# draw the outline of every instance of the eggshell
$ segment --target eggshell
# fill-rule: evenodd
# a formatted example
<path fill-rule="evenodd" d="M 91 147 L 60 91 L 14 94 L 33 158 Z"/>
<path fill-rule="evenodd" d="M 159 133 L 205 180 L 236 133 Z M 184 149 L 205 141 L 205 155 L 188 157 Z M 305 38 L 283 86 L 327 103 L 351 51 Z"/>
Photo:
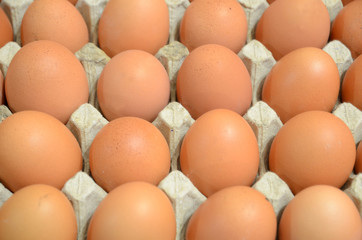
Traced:
<path fill-rule="evenodd" d="M 235 0 L 222 0 L 218 1 L 210 0 L 199 0 L 192 3 L 186 10 L 180 24 L 180 40 L 190 51 L 204 44 L 219 44 L 229 48 L 237 54 L 245 44 L 247 33 L 247 21 L 245 13 L 239 2 Z"/>
<path fill-rule="evenodd" d="M 97 184 L 107 191 L 110 191 L 119 185 L 132 181 L 145 181 L 157 185 L 162 179 L 166 177 L 169 172 L 170 166 L 170 153 L 167 142 L 164 137 L 158 129 L 148 121 L 134 117 L 124 117 L 113 120 L 99 131 L 92 143 L 89 154 L 89 158 L 91 173 Z"/>
<path fill-rule="evenodd" d="M 278 60 L 283 56 L 296 49 L 304 47 L 313 47 L 322 48 L 328 41 L 330 30 L 330 20 L 327 8 L 321 0 L 279 0 L 274 2 L 265 10 L 257 25 L 255 35 L 255 39 L 259 41 L 264 45 L 272 52 L 274 58 Z"/>
<path fill-rule="evenodd" d="M 0 105 L 6 104 L 5 103 L 5 94 L 4 79 L 3 75 L 0 69 Z"/>
<path fill-rule="evenodd" d="M 77 5 L 75 4 L 79 1 L 77 0 L 67 0 L 74 5 Z"/>
<path fill-rule="evenodd" d="M 196 120 L 194 124 L 190 127 L 183 140 L 180 153 L 180 165 L 182 171 L 205 196 L 209 196 L 215 192 L 227 187 L 237 185 L 246 185 L 250 186 L 253 182 L 257 174 L 259 163 L 259 157 L 258 144 L 255 136 L 251 128 L 246 121 L 238 114 L 232 111 L 224 109 L 216 109 L 206 113 Z"/>
<path fill-rule="evenodd" d="M 174 240 L 176 236 L 176 220 L 171 203 L 166 194 L 156 187 L 148 183 L 142 182 L 126 183 L 116 188 L 109 193 L 98 206 L 89 224 L 87 238 L 89 240 L 100 240 L 137 239 L 160 240 Z"/>
<path fill-rule="evenodd" d="M 272 240 L 276 239 L 277 225 L 276 216 L 272 206 L 265 196 L 256 190 L 245 186 L 234 186 L 219 191 L 209 197 L 195 212 L 188 223 L 186 235 L 186 240 L 208 240 L 225 239 Z"/>
<path fill-rule="evenodd" d="M 353 59 L 357 58 L 362 52 L 362 28 L 361 30 L 362 22 L 362 18 L 361 14 L 362 10 L 362 1 L 358 0 L 360 1 L 355 1 L 351 2 L 345 6 L 343 8 L 338 14 L 335 19 L 333 23 L 331 33 L 331 37 L 330 35 L 331 40 L 339 40 L 347 46 L 351 52 Z"/>
<path fill-rule="evenodd" d="M 342 83 L 341 92 L 341 97 L 343 102 L 349 102 L 361 110 L 362 110 L 362 56 L 360 55 L 361 56 L 357 57 L 346 72 Z"/>
<path fill-rule="evenodd" d="M 101 48 L 108 56 L 112 57 L 123 50 L 136 49 L 147 51 L 153 55 L 156 54 L 159 49 L 167 43 L 169 34 L 169 14 L 167 5 L 164 0 L 155 0 L 151 1 L 147 0 L 109 0 L 100 18 L 98 28 L 98 34 L 99 44 Z"/>
<path fill-rule="evenodd" d="M 322 111 L 309 111 L 300 114 L 292 118 L 279 130 L 272 143 L 269 155 L 269 168 L 285 181 L 291 189 L 294 194 L 309 186 L 323 184 L 340 187 L 344 184 L 353 170 L 356 154 L 356 150 L 353 136 L 347 125 L 339 118 L 330 113 Z"/>
<path fill-rule="evenodd" d="M 190 53 L 185 59 L 181 66 L 177 76 L 176 89 L 178 101 L 185 107 L 194 119 L 196 119 L 205 112 L 219 108 L 223 108 L 232 110 L 240 114 L 244 114 L 251 105 L 252 91 L 250 76 L 242 60 L 231 50 L 223 46 L 215 44 L 207 44 L 199 47 Z"/>
<path fill-rule="evenodd" d="M 59 0 L 36 0 L 38 1 L 33 1 L 27 9 L 22 20 L 21 27 L 21 41 L 23 46 L 31 42 L 39 40 L 51 40 L 62 44 L 73 52 L 75 52 L 82 48 L 89 40 L 88 31 L 85 21 L 79 11 L 69 1 Z"/>
<path fill-rule="evenodd" d="M 88 86 L 88 82 L 84 68 L 72 52 L 62 45 L 56 42 L 45 40 L 39 40 L 28 44 L 21 48 L 16 54 L 10 64 L 7 72 L 5 84 L 5 92 L 10 109 L 14 112 L 25 110 L 34 110 L 46 112 L 54 116 L 64 123 L 66 123 L 73 112 L 82 104 L 87 103 L 89 94 Z"/>
<path fill-rule="evenodd" d="M 0 125 L 0 181 L 13 192 L 25 186 L 38 183 L 48 184 L 61 189 L 67 180 L 82 169 L 83 162 L 80 148 L 78 142 L 69 130 L 60 121 L 49 115 L 41 112 L 33 111 L 23 111 L 14 114 L 5 119 Z"/>
<path fill-rule="evenodd" d="M 362 239 L 362 223 L 357 209 L 352 200 L 343 192 L 339 189 L 334 187 L 323 185 L 317 185 L 305 189 L 297 194 L 286 207 L 280 221 L 278 235 L 280 240 L 295 240 L 300 239 L 317 240 L 324 239 L 343 240 L 347 239 L 352 240 L 358 240 Z"/>
<path fill-rule="evenodd" d="M 4 9 L 0 8 L 0 48 L 2 47 L 7 43 L 13 40 L 13 31 L 12 26 L 7 16 L 3 10 Z"/>
<path fill-rule="evenodd" d="M 294 116 L 305 111 L 316 110 L 331 111 L 337 101 L 339 92 L 340 84 L 338 68 L 331 56 L 321 49 L 308 47 L 295 50 L 286 55 L 277 62 L 266 77 L 262 91 L 262 100 L 266 102 L 269 106 L 273 108 L 284 123 Z"/>
<path fill-rule="evenodd" d="M 25 187 L 13 194 L 4 204 L 0 209 L 0 239 L 5 240 L 21 239 L 54 240 L 77 240 L 77 225 L 75 213 L 69 201 L 61 191 L 49 185 L 38 184 Z"/>
<path fill-rule="evenodd" d="M 356 160 L 354 170 L 356 174 L 362 173 L 362 144 L 359 143 L 357 149 L 356 156 Z"/>
<path fill-rule="evenodd" d="M 167 72 L 161 63 L 152 55 L 147 52 L 140 50 L 128 50 L 118 54 L 112 58 L 104 68 L 98 81 L 97 92 L 98 99 L 102 112 L 109 121 L 119 117 L 128 116 L 133 116 L 142 118 L 151 122 L 156 118 L 158 114 L 168 103 L 170 95 L 170 81 Z"/>

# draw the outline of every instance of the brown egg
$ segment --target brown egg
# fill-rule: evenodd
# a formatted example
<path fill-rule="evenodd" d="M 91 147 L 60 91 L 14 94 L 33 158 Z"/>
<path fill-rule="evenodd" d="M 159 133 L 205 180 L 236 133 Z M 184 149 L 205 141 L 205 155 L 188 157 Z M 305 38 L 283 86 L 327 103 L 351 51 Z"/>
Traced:
<path fill-rule="evenodd" d="M 67 0 L 74 5 L 77 5 L 75 4 L 79 1 L 77 0 Z"/>
<path fill-rule="evenodd" d="M 355 0 L 342 0 L 342 2 L 344 6 L 353 1 Z"/>
<path fill-rule="evenodd" d="M 317 185 L 305 189 L 297 194 L 286 207 L 281 218 L 278 232 L 279 240 L 295 240 L 299 239 L 318 240 L 322 239 L 345 240 L 358 240 L 362 239 L 362 222 L 358 210 L 351 199 L 343 192 L 339 189 L 334 187 L 323 185 Z"/>
<path fill-rule="evenodd" d="M 54 116 L 64 123 L 66 123 L 74 111 L 82 104 L 87 103 L 89 94 L 88 86 L 88 82 L 84 68 L 72 52 L 62 45 L 56 42 L 44 40 L 40 40 L 28 44 L 20 49 L 14 57 L 9 66 L 8 71 L 6 76 L 5 87 L 6 96 L 10 109 L 14 112 L 25 110 L 34 110 L 46 112 Z"/>
<path fill-rule="evenodd" d="M 5 103 L 5 94 L 4 79 L 3 75 L 0 69 L 0 105 L 6 104 Z"/>
<path fill-rule="evenodd" d="M 7 43 L 13 40 L 13 31 L 12 26 L 7 16 L 1 7 L 0 8 L 0 48 L 4 46 Z"/>
<path fill-rule="evenodd" d="M 91 173 L 97 184 L 107 191 L 110 191 L 119 185 L 132 181 L 145 181 L 157 185 L 162 179 L 166 177 L 169 172 L 170 166 L 170 152 L 165 138 L 157 128 L 149 122 L 140 118 L 132 117 L 122 117 L 112 121 L 100 130 L 96 136 L 90 148 L 89 158 Z"/>
<path fill-rule="evenodd" d="M 186 9 L 180 25 L 180 40 L 190 51 L 204 44 L 219 44 L 229 48 L 237 54 L 245 44 L 247 33 L 247 21 L 245 13 L 240 3 L 235 0 L 222 0 L 218 1 L 210 0 L 199 0 L 194 2 L 188 7 Z"/>
<path fill-rule="evenodd" d="M 31 42 L 39 40 L 51 40 L 62 44 L 73 52 L 80 50 L 89 40 L 87 26 L 81 14 L 70 2 L 62 0 L 37 0 L 30 5 L 26 11 L 21 24 L 21 40 L 23 46 Z"/>
<path fill-rule="evenodd" d="M 147 51 L 153 55 L 157 53 L 157 51 L 167 43 L 169 34 L 169 14 L 167 5 L 164 0 L 155 0 L 151 1 L 147 0 L 109 0 L 105 8 L 99 21 L 98 30 L 99 45 L 106 54 L 111 57 L 122 51 L 132 49 L 137 49 Z"/>
<path fill-rule="evenodd" d="M 66 181 L 82 169 L 83 164 L 80 146 L 71 132 L 61 122 L 50 115 L 41 112 L 31 111 L 23 111 L 14 114 L 4 120 L 0 125 L 0 181 L 9 189 L 14 192 L 25 186 L 39 183 L 51 185 L 60 189 L 62 188 Z"/>
<path fill-rule="evenodd" d="M 362 144 L 359 143 L 357 149 L 356 156 L 356 160 L 354 170 L 356 174 L 362 173 Z"/>
<path fill-rule="evenodd" d="M 151 122 L 155 119 L 160 111 L 168 104 L 170 95 L 170 81 L 167 73 L 163 65 L 159 62 L 157 58 L 147 52 L 140 50 L 128 50 L 118 54 L 112 58 L 104 68 L 98 81 L 97 90 L 98 101 L 102 112 L 109 121 L 119 117 L 128 116 L 132 116 L 139 117 Z"/>
<path fill-rule="evenodd" d="M 343 102 L 349 102 L 361 110 L 362 110 L 362 56 L 360 55 L 361 56 L 357 57 L 346 72 L 346 73 L 343 80 L 341 90 L 341 97 Z"/>
<path fill-rule="evenodd" d="M 266 46 L 272 53 L 274 58 L 278 60 L 283 56 L 296 49 L 304 47 L 313 47 L 322 48 L 327 43 L 330 31 L 330 21 L 329 14 L 325 5 L 321 0 L 296 0 L 292 1 L 288 0 L 277 0 L 267 8 L 260 19 L 256 27 L 255 38 Z"/>
<path fill-rule="evenodd" d="M 269 169 L 279 175 L 289 186 L 293 193 L 297 193 L 306 187 L 319 184 L 331 185 L 337 187 L 341 187 L 346 181 L 353 170 L 356 154 L 356 150 L 353 136 L 347 125 L 341 119 L 330 113 L 322 111 L 309 111 L 300 114 L 292 118 L 279 130 L 272 143 L 269 156 Z"/>
<path fill-rule="evenodd" d="M 242 115 L 247 111 L 251 104 L 252 90 L 250 76 L 242 60 L 231 50 L 223 46 L 215 44 L 207 44 L 197 48 L 186 57 L 179 70 L 176 84 L 178 101 L 185 107 L 194 119 L 196 119 L 205 112 L 219 108 L 223 108 L 232 110 Z"/>
<path fill-rule="evenodd" d="M 210 240 L 229 239 L 268 240 L 276 240 L 277 224 L 276 216 L 272 206 L 265 196 L 256 190 L 245 186 L 234 186 L 219 191 L 209 197 L 194 213 L 191 217 L 187 227 L 186 236 L 186 240 Z"/>
<path fill-rule="evenodd" d="M 23 239 L 52 240 L 77 240 L 77 226 L 76 217 L 72 205 L 63 193 L 59 190 L 48 185 L 39 184 L 25 187 L 13 194 L 3 205 L 0 209 L 0 239 L 5 240 Z"/>
<path fill-rule="evenodd" d="M 224 109 L 215 109 L 204 114 L 194 122 L 186 134 L 182 143 L 180 154 L 180 163 L 182 171 L 205 196 L 209 196 L 217 191 L 230 186 L 239 185 L 251 185 L 255 179 L 258 170 L 259 162 L 259 154 L 257 141 L 253 131 L 246 121 L 238 114 L 232 111 Z"/>
<path fill-rule="evenodd" d="M 171 203 L 166 194 L 161 190 L 155 186 L 145 182 L 130 182 L 122 185 L 116 188 L 109 193 L 98 206 L 91 219 L 88 229 L 87 240 L 101 240 L 136 239 L 159 240 L 174 240 L 176 236 L 176 220 Z"/>
<path fill-rule="evenodd" d="M 331 56 L 321 49 L 308 47 L 295 50 L 286 55 L 277 62 L 267 76 L 262 89 L 262 100 L 266 102 L 269 106 L 273 108 L 284 123 L 294 116 L 305 111 L 316 110 L 331 111 L 337 101 L 340 87 L 340 81 L 338 69 L 336 64 L 331 57 Z"/>
<path fill-rule="evenodd" d="M 333 23 L 331 33 L 331 37 L 330 35 L 331 40 L 339 40 L 348 47 L 351 52 L 353 59 L 357 58 L 362 52 L 362 18 L 361 14 L 362 10 L 362 1 L 354 1 L 346 5 L 338 14 L 335 19 Z"/>

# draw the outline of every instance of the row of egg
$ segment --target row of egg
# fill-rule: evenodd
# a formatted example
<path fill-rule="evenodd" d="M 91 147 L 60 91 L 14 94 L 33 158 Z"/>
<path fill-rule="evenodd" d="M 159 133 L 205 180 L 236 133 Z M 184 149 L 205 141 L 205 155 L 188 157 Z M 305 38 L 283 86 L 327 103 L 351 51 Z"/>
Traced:
<path fill-rule="evenodd" d="M 208 130 L 209 130 L 209 129 L 208 128 Z"/>

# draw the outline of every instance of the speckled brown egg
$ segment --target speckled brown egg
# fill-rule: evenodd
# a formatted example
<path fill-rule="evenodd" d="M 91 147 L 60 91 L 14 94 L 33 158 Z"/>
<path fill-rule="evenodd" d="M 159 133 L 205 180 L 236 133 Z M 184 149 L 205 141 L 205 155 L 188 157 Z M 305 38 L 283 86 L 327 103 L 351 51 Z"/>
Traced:
<path fill-rule="evenodd" d="M 30 4 L 23 17 L 21 25 L 21 41 L 23 46 L 33 41 L 40 40 L 51 40 L 62 44 L 73 52 L 80 50 L 89 40 L 88 30 L 85 21 L 79 11 L 75 7 L 75 6 L 68 1 L 60 0 L 38 0 Z"/>
<path fill-rule="evenodd" d="M 45 40 L 38 40 L 30 43 L 21 48 L 16 54 L 10 64 L 7 72 L 5 84 L 5 92 L 9 107 L 12 112 L 16 112 L 26 110 L 33 110 L 42 111 L 50 114 L 57 118 L 65 124 L 72 114 L 80 105 L 88 102 L 89 91 L 88 86 L 88 82 L 85 71 L 80 62 L 71 51 L 64 46 L 56 42 Z"/>
<path fill-rule="evenodd" d="M 2 47 L 7 43 L 13 40 L 13 31 L 12 26 L 7 16 L 3 10 L 4 9 L 0 8 L 0 48 Z"/>

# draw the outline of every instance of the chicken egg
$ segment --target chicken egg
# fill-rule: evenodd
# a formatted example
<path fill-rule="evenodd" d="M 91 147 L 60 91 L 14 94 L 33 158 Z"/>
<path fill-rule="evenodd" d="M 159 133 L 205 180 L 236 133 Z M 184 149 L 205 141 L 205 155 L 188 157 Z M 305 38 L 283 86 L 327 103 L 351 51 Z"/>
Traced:
<path fill-rule="evenodd" d="M 316 110 L 331 111 L 337 101 L 340 87 L 340 80 L 337 66 L 330 55 L 318 48 L 307 47 L 295 50 L 286 55 L 275 64 L 267 76 L 264 83 L 262 91 L 262 100 L 275 110 L 283 123 L 294 116 L 305 111 Z"/>
<path fill-rule="evenodd" d="M 322 111 L 308 111 L 297 115 L 286 122 L 276 135 L 272 143 L 269 155 L 269 168 L 287 183 L 294 194 L 309 186 L 323 184 L 340 187 L 346 182 L 354 167 L 356 155 L 356 149 L 353 136 L 349 128 L 341 119 L 330 113 Z"/>
<path fill-rule="evenodd" d="M 82 170 L 83 163 L 80 146 L 74 136 L 64 124 L 52 116 L 45 113 L 34 111 L 21 111 L 6 118 L 0 125 L 0 181 L 9 189 L 14 192 L 25 186 L 39 183 L 51 185 L 61 189 L 67 180 L 74 176 L 77 172 Z"/>
<path fill-rule="evenodd" d="M 279 240 L 297 240 L 301 239 L 316 240 L 326 239 L 335 240 L 358 240 L 362 239 L 362 222 L 358 210 L 351 199 L 343 192 L 339 189 L 331 186 L 323 185 L 315 185 L 307 188 L 298 193 L 289 203 L 284 210 L 279 225 L 278 234 Z"/>
<path fill-rule="evenodd" d="M 244 186 L 232 186 L 219 191 L 210 196 L 205 202 L 201 204 L 191 217 L 186 230 L 186 240 L 209 240 L 232 239 L 265 240 L 272 240 L 276 239 L 277 225 L 277 219 L 271 203 L 267 200 L 263 194 L 252 188 Z"/>
<path fill-rule="evenodd" d="M 360 55 L 361 56 L 357 57 L 346 72 L 342 83 L 341 90 L 341 97 L 343 102 L 349 102 L 359 109 L 362 110 L 362 56 Z"/>
<path fill-rule="evenodd" d="M 13 40 L 13 31 L 12 26 L 7 16 L 1 7 L 0 8 L 0 48 L 4 46 L 7 43 Z"/>
<path fill-rule="evenodd" d="M 51 40 L 62 44 L 72 51 L 75 52 L 79 50 L 89 41 L 88 30 L 86 23 L 79 11 L 68 1 L 59 0 L 37 0 L 32 2 L 25 12 L 21 25 L 21 41 L 23 46 L 31 42 L 39 40 Z"/>
<path fill-rule="evenodd" d="M 37 184 L 22 188 L 12 195 L 3 205 L 0 209 L 0 240 L 13 240 L 17 239 L 28 240 L 32 239 L 41 240 L 77 240 L 77 226 L 76 217 L 71 203 L 61 191 L 49 185 Z"/>
<path fill-rule="evenodd" d="M 327 9 L 322 0 L 277 0 L 265 10 L 257 25 L 255 35 L 255 39 L 261 42 L 266 48 L 272 52 L 274 58 L 278 60 L 283 56 L 296 49 L 304 47 L 315 47 L 320 48 L 324 47 L 328 40 L 330 31 L 330 17 Z"/>
<path fill-rule="evenodd" d="M 89 91 L 88 86 L 88 82 L 84 68 L 80 62 L 71 51 L 62 45 L 56 42 L 45 40 L 38 40 L 30 43 L 21 48 L 15 55 L 10 64 L 7 73 L 5 81 L 5 92 L 9 107 L 12 112 L 16 112 L 26 110 L 33 110 L 45 112 L 54 116 L 64 123 L 68 121 L 72 113 L 81 105 L 88 102 Z"/>
<path fill-rule="evenodd" d="M 167 43 L 169 34 L 169 14 L 167 5 L 164 0 L 131 0 L 109 0 L 100 18 L 98 26 L 98 32 L 99 46 L 108 56 L 113 57 L 118 53 L 125 50 L 136 49 L 147 51 L 153 55 L 157 53 L 157 51 Z"/>
<path fill-rule="evenodd" d="M 356 160 L 354 170 L 356 174 L 362 173 L 362 146 L 361 141 L 358 145 L 356 155 Z"/>
<path fill-rule="evenodd" d="M 121 185 L 111 191 L 102 201 L 97 208 L 92 217 L 89 224 L 87 238 L 89 240 L 108 240 L 131 239 L 164 240 L 174 240 L 176 237 L 176 221 L 174 212 L 170 201 L 165 193 L 155 186 L 145 182 L 129 182 Z"/>
<path fill-rule="evenodd" d="M 221 0 L 217 1 L 211 0 L 199 0 L 192 3 L 186 10 L 180 24 L 180 40 L 190 51 L 204 44 L 219 44 L 229 48 L 237 54 L 245 44 L 247 33 L 247 21 L 245 13 L 240 3 L 235 0 Z"/>
<path fill-rule="evenodd" d="M 192 51 L 185 59 L 181 66 L 177 76 L 176 87 L 177 99 L 187 110 L 195 120 L 204 113 L 211 110 L 219 108 L 223 108 L 232 110 L 242 115 L 249 109 L 252 97 L 252 89 L 250 76 L 242 60 L 230 49 L 220 45 L 214 44 L 207 44 L 199 47 Z"/>
<path fill-rule="evenodd" d="M 1 69 L 0 71 L 0 105 L 6 104 L 5 103 L 5 94 L 4 79 Z"/>
<path fill-rule="evenodd" d="M 186 134 L 183 140 L 180 152 L 180 165 L 182 171 L 205 196 L 209 196 L 217 191 L 230 186 L 239 185 L 245 185 L 250 186 L 253 182 L 257 174 L 259 163 L 259 154 L 257 141 L 253 131 L 245 119 L 235 112 L 225 109 L 215 109 L 204 114 L 195 121 Z"/>
<path fill-rule="evenodd" d="M 170 153 L 167 142 L 159 130 L 152 124 L 144 119 L 133 117 L 121 117 L 110 122 L 100 130 L 92 142 L 89 153 L 89 160 L 91 173 L 97 184 L 107 191 L 110 191 L 121 184 L 132 181 L 145 181 L 157 185 L 162 179 L 166 177 L 170 169 Z"/>

